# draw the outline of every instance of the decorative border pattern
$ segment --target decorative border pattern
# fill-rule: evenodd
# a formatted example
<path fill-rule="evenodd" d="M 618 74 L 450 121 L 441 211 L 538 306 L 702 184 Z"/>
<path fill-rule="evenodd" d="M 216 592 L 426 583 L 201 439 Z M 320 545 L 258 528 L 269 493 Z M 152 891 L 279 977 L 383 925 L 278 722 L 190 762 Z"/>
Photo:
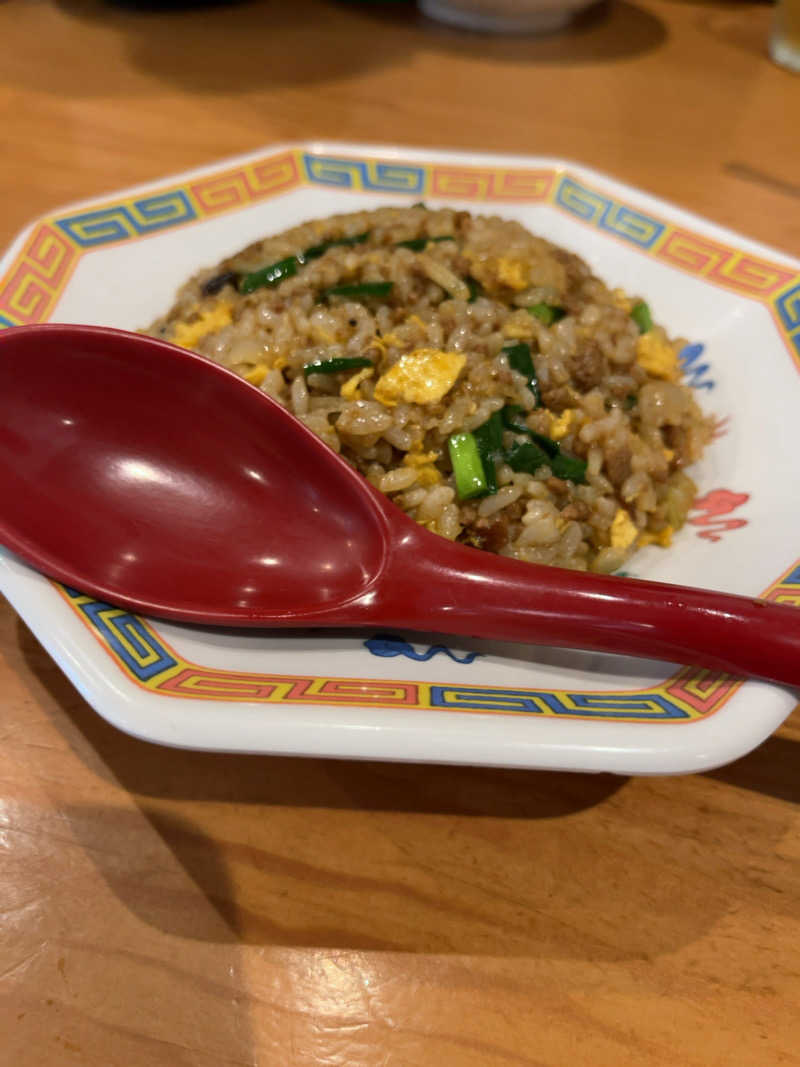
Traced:
<path fill-rule="evenodd" d="M 293 149 L 146 194 L 116 199 L 95 207 L 41 220 L 27 237 L 22 248 L 0 280 L 0 329 L 48 320 L 80 257 L 98 248 L 216 216 L 307 185 L 400 196 L 424 196 L 494 202 L 547 203 L 590 226 L 694 276 L 766 304 L 795 364 L 800 371 L 800 273 L 702 237 L 622 202 L 559 169 L 432 164 L 321 155 Z M 182 659 L 146 620 L 53 583 L 127 677 L 139 687 L 165 696 L 205 700 L 366 705 L 479 713 L 516 714 L 642 722 L 692 722 L 719 711 L 742 681 L 689 666 L 653 689 L 622 693 L 550 691 L 363 679 L 263 675 L 206 668 Z M 766 598 L 800 606 L 800 560 L 766 591 Z"/>
<path fill-rule="evenodd" d="M 179 187 L 159 194 L 130 199 L 107 207 L 62 217 L 56 220 L 56 224 L 77 246 L 87 249 L 99 245 L 149 234 L 153 231 L 196 220 L 197 213 L 187 193 Z"/>
<path fill-rule="evenodd" d="M 24 325 L 46 321 L 68 281 L 79 255 L 72 243 L 55 228 L 50 221 L 44 221 L 29 236 L 17 258 L 0 283 L 0 322 L 3 326 Z"/>
<path fill-rule="evenodd" d="M 276 704 L 362 705 L 389 708 L 503 714 L 533 714 L 546 717 L 644 722 L 688 722 L 707 717 L 720 708 L 742 682 L 725 674 L 688 667 L 654 688 L 627 692 L 595 692 L 512 688 L 361 678 L 266 674 L 207 668 L 184 659 L 164 641 L 151 623 L 125 610 L 98 601 L 78 591 L 52 583 L 130 681 L 149 692 L 176 698 Z"/>
<path fill-rule="evenodd" d="M 798 561 L 781 576 L 764 594 L 764 598 L 770 600 L 789 605 L 800 607 L 800 561 Z"/>
<path fill-rule="evenodd" d="M 319 185 L 349 191 L 501 202 L 546 203 L 687 273 L 767 305 L 783 339 L 800 370 L 800 273 L 690 232 L 622 202 L 557 168 L 494 167 L 431 163 L 408 164 L 387 160 L 324 155 L 293 149 L 147 194 L 119 199 L 84 210 L 41 220 L 0 282 L 0 328 L 46 321 L 65 286 L 79 256 L 104 245 L 132 239 L 235 210 L 305 185 Z"/>

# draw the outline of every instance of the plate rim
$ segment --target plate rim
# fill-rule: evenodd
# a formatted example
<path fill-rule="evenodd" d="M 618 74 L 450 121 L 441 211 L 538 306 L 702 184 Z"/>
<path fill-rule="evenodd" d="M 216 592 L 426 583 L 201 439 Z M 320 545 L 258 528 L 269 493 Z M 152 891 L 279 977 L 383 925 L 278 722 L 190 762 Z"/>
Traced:
<path fill-rule="evenodd" d="M 800 260 L 785 252 L 778 250 L 687 209 L 580 162 L 549 155 L 545 156 L 438 148 L 403 146 L 375 143 L 342 142 L 328 139 L 313 139 L 274 143 L 248 152 L 226 157 L 194 168 L 55 208 L 34 219 L 20 231 L 0 260 L 0 274 L 6 271 L 37 226 L 66 213 L 87 208 L 98 208 L 109 202 L 201 177 L 220 173 L 230 168 L 289 151 L 323 155 L 333 152 L 368 158 L 393 156 L 396 161 L 458 163 L 474 167 L 485 164 L 548 168 L 556 172 L 571 172 L 577 177 L 611 188 L 618 197 L 627 198 L 651 208 L 682 225 L 688 224 L 714 239 L 733 243 L 738 251 L 744 251 L 774 259 L 788 270 L 800 270 Z M 32 628 L 37 637 L 98 712 L 121 729 L 148 740 L 185 747 L 211 748 L 215 750 L 273 752 L 286 754 L 381 759 L 391 758 L 418 761 L 478 763 L 483 765 L 557 768 L 576 770 L 612 770 L 621 773 L 651 773 L 664 774 L 705 769 L 727 762 L 758 744 L 791 712 L 796 700 L 787 694 L 786 700 L 776 701 L 774 713 L 769 715 L 762 709 L 758 715 L 759 723 L 745 749 L 738 744 L 734 753 L 720 756 L 721 748 L 718 742 L 710 753 L 689 762 L 692 766 L 684 766 L 687 761 L 685 755 L 666 767 L 663 751 L 646 756 L 645 751 L 616 752 L 612 765 L 588 766 L 594 761 L 585 759 L 588 750 L 584 749 L 584 757 L 573 766 L 569 765 L 566 752 L 556 753 L 558 746 L 542 744 L 541 738 L 534 740 L 530 746 L 539 753 L 536 760 L 493 762 L 463 753 L 459 758 L 418 754 L 412 757 L 392 755 L 380 745 L 372 747 L 381 751 L 358 752 L 340 751 L 314 749 L 301 751 L 291 747 L 224 747 L 217 743 L 197 745 L 182 739 L 170 738 L 168 729 L 162 737 L 136 731 L 123 714 L 108 714 L 96 705 L 103 695 L 94 687 L 89 685 L 63 647 L 45 625 L 45 636 L 39 631 L 39 620 L 34 617 Z M 28 622 L 28 616 L 38 616 L 29 603 L 20 604 L 11 580 L 12 594 L 6 593 L 16 610 Z M 696 731 L 726 717 L 723 711 L 691 724 Z M 735 696 L 730 698 L 726 708 L 730 708 L 755 686 L 762 683 L 747 682 Z M 660 724 L 635 723 L 639 730 L 660 729 Z M 9 575 L 7 563 L 0 558 L 0 574 Z M 587 725 L 608 728 L 608 720 Z M 632 723 L 617 724 L 624 729 L 630 729 Z M 229 708 L 229 702 L 220 702 L 220 707 Z M 571 720 L 568 725 L 574 727 L 578 720 Z M 84 690 L 84 684 L 91 694 L 91 698 Z M 439 201 L 445 197 L 431 196 Z M 239 210 L 252 206 L 252 202 Z M 573 743 L 566 748 L 575 749 Z M 157 699 L 153 693 L 149 699 Z M 307 182 L 302 188 L 309 189 Z"/>

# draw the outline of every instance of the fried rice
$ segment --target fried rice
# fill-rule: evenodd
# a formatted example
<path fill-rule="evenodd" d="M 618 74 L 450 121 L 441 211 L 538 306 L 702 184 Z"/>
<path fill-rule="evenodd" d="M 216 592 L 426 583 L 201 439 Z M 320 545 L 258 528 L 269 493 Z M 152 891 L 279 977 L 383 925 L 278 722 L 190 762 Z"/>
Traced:
<path fill-rule="evenodd" d="M 416 205 L 407 208 L 387 207 L 311 221 L 255 243 L 185 283 L 170 310 L 145 332 L 192 349 L 236 372 L 281 403 L 413 519 L 446 538 L 527 561 L 602 572 L 617 571 L 640 546 L 654 543 L 666 548 L 686 518 L 697 489 L 686 470 L 701 457 L 712 429 L 682 378 L 678 353 L 685 343 L 654 322 L 644 301 L 601 282 L 580 258 L 531 233 L 516 221 Z"/>

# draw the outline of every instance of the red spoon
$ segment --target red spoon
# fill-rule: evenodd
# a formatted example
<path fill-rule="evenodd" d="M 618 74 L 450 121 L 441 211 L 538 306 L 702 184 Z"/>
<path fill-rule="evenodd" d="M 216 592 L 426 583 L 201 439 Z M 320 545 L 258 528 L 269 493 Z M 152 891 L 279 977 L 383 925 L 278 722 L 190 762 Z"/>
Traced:
<path fill-rule="evenodd" d="M 204 358 L 161 341 L 103 328 L 50 325 L 0 331 L 0 542 L 44 573 L 99 598 L 142 613 L 188 622 L 232 626 L 307 627 L 394 627 L 619 653 L 693 663 L 795 685 L 800 684 L 800 611 L 756 599 L 527 564 L 451 543 L 414 523 L 290 414 L 250 384 Z"/>

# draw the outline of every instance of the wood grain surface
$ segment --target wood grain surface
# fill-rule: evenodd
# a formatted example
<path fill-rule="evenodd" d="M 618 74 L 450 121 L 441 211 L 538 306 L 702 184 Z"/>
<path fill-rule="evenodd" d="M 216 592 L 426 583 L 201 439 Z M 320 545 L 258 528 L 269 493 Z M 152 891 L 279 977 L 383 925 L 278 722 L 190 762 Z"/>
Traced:
<path fill-rule="evenodd" d="M 765 1067 L 800 1063 L 800 719 L 796 716 L 757 751 L 719 772 L 684 778 L 638 779 L 497 770 L 205 755 L 162 749 L 131 739 L 105 724 L 85 703 L 6 604 L 0 614 L 0 1067 L 144 1067 L 457 1065 Z M 318 137 L 560 155 L 587 163 L 794 254 L 800 254 L 800 79 L 773 66 L 766 56 L 769 5 L 619 0 L 553 37 L 502 39 L 456 32 L 424 20 L 407 4 L 356 5 L 314 0 L 151 10 L 93 0 L 5 0 L 0 5 L 0 244 L 45 210 L 281 140 Z"/>

